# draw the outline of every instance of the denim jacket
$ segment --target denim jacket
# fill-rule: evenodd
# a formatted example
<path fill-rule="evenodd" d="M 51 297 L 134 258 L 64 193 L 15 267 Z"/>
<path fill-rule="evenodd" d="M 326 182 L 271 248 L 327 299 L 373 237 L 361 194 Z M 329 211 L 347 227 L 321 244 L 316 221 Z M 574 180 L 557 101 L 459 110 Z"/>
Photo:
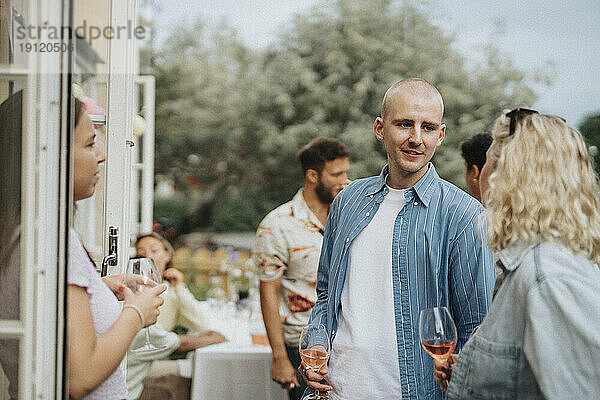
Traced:
<path fill-rule="evenodd" d="M 561 245 L 550 243 L 527 245 L 521 243 L 499 252 L 498 257 L 503 269 L 503 281 L 483 322 L 463 348 L 454 367 L 447 392 L 447 399 L 562 399 L 600 399 L 600 268 L 581 255 L 576 255 Z"/>
<path fill-rule="evenodd" d="M 439 177 L 431 163 L 426 174 L 411 188 L 405 191 L 406 204 L 396 217 L 392 242 L 392 274 L 394 298 L 395 322 L 402 395 L 402 399 L 442 399 L 442 392 L 434 381 L 432 358 L 423 350 L 419 340 L 418 323 L 420 309 L 437 306 L 447 306 L 456 322 L 459 339 L 458 349 L 466 342 L 474 328 L 483 320 L 491 300 L 495 276 L 492 253 L 482 243 L 478 227 L 482 206 L 469 195 Z M 331 208 L 325 230 L 317 277 L 317 302 L 312 311 L 309 324 L 322 323 L 326 326 L 334 346 L 339 317 L 341 300 L 350 247 L 353 241 L 374 216 L 388 191 L 385 181 L 388 171 L 387 165 L 378 176 L 355 181 L 336 196 Z"/>

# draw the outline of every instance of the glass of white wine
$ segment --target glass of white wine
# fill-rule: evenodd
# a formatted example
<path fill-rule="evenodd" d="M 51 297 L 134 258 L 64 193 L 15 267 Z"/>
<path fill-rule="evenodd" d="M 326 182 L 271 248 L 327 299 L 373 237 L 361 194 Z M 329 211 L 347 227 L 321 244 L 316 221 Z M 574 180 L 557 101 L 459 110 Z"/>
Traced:
<path fill-rule="evenodd" d="M 421 311 L 419 321 L 419 331 L 421 343 L 426 351 L 434 358 L 443 361 L 447 360 L 452 353 L 457 343 L 457 333 L 454 321 L 446 307 L 436 307 L 425 309 Z"/>
<path fill-rule="evenodd" d="M 154 260 L 150 258 L 135 257 L 130 259 L 128 265 L 126 273 L 131 274 L 140 275 L 143 279 L 141 284 L 137 281 L 130 280 L 127 284 L 130 289 L 134 292 L 141 292 L 146 288 L 155 286 L 163 281 L 159 270 Z M 139 352 L 156 350 L 164 348 L 167 346 L 162 346 L 158 347 L 152 344 L 150 340 L 149 329 L 145 327 L 145 333 L 146 339 L 144 345 L 136 349 L 130 349 L 131 352 Z"/>
<path fill-rule="evenodd" d="M 325 326 L 321 324 L 316 325 L 310 325 L 303 328 L 300 335 L 299 350 L 300 356 L 303 362 L 311 369 L 316 372 L 326 365 L 329 357 L 330 349 L 330 341 Z M 328 392 L 313 392 L 302 398 L 302 400 L 329 400 Z"/>

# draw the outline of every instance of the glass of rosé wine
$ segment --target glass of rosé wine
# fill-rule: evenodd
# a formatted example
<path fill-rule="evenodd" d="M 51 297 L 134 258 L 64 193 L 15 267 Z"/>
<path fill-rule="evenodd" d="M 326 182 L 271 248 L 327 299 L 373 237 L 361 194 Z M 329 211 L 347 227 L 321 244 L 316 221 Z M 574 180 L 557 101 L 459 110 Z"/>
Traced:
<path fill-rule="evenodd" d="M 419 324 L 419 332 L 422 345 L 426 351 L 435 359 L 443 361 L 447 360 L 452 353 L 457 343 L 457 333 L 455 324 L 447 308 L 445 307 L 424 308 L 420 313 Z"/>
<path fill-rule="evenodd" d="M 326 328 L 321 324 L 310 325 L 303 328 L 300 335 L 299 349 L 300 357 L 309 368 L 316 372 L 326 365 L 328 361 L 330 350 L 330 343 Z M 329 400 L 328 392 L 313 392 L 302 398 L 302 400 Z"/>

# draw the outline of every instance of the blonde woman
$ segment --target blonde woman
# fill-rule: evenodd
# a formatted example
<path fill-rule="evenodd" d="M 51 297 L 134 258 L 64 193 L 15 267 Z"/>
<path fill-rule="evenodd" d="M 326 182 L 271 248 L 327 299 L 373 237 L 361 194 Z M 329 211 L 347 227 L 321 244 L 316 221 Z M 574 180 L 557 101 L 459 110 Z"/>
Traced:
<path fill-rule="evenodd" d="M 582 135 L 558 117 L 545 115 L 529 109 L 517 109 L 502 115 L 496 120 L 493 134 L 494 140 L 487 153 L 487 161 L 481 173 L 481 187 L 488 220 L 488 242 L 502 268 L 501 283 L 487 316 L 459 354 L 447 364 L 436 363 L 435 378 L 447 392 L 447 399 L 596 399 L 600 391 L 600 227 L 599 188 Z"/>

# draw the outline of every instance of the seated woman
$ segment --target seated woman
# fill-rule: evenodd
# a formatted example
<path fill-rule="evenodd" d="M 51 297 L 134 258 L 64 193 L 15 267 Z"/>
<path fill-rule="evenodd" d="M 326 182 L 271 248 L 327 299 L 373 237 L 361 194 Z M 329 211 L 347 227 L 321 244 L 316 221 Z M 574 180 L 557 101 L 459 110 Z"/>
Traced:
<path fill-rule="evenodd" d="M 107 277 L 103 280 L 97 273 L 94 265 L 76 232 L 70 229 L 67 275 L 68 339 L 68 374 L 69 394 L 71 398 L 86 399 L 120 400 L 128 398 L 128 394 L 124 376 L 119 366 L 133 338 L 140 329 L 155 324 L 159 313 L 158 308 L 162 303 L 160 295 L 165 289 L 165 285 L 159 285 L 135 295 L 125 284 L 124 277 L 118 275 Z M 104 153 L 96 146 L 94 127 L 80 100 L 75 100 L 75 129 L 73 145 L 73 197 L 75 202 L 92 196 L 99 178 L 99 165 L 105 160 Z M 118 300 L 124 300 L 123 310 L 119 305 Z"/>
<path fill-rule="evenodd" d="M 170 287 L 163 295 L 164 301 L 158 323 L 150 328 L 150 341 L 161 348 L 148 352 L 130 352 L 127 361 L 127 385 L 131 400 L 172 399 L 188 399 L 191 382 L 189 378 L 181 378 L 178 363 L 174 360 L 162 360 L 175 351 L 186 352 L 210 345 L 223 342 L 227 339 L 218 332 L 206 330 L 207 324 L 197 301 L 185 285 L 183 273 L 174 268 L 169 268 L 174 250 L 169 242 L 157 233 L 139 236 L 136 245 L 137 255 L 154 259 L 162 275 L 169 282 Z M 140 347 L 144 342 L 146 336 L 139 332 L 132 344 L 132 348 Z M 177 325 L 183 326 L 193 333 L 182 335 L 170 332 Z M 151 373 L 151 368 L 156 371 Z"/>
<path fill-rule="evenodd" d="M 600 268 L 600 214 L 599 187 L 582 135 L 557 117 L 540 114 L 532 110 L 517 109 L 502 115 L 496 120 L 493 133 L 494 140 L 487 153 L 487 160 L 481 172 L 481 188 L 488 220 L 488 244 L 494 252 L 503 273 L 498 278 L 501 282 L 488 314 L 459 354 L 446 363 L 435 362 L 435 379 L 447 393 L 447 399 L 597 399 L 600 392 L 599 356 L 600 352 Z"/>
<path fill-rule="evenodd" d="M 136 252 L 138 256 L 153 258 L 164 278 L 169 284 L 169 288 L 163 295 L 164 301 L 158 321 L 158 324 L 167 331 L 171 331 L 177 325 L 184 327 L 190 332 L 200 332 L 205 331 L 208 323 L 195 297 L 188 289 L 184 281 L 184 277 L 183 273 L 175 268 L 171 268 L 171 263 L 174 252 L 173 248 L 167 240 L 157 233 L 153 232 L 139 236 L 136 242 Z"/>

